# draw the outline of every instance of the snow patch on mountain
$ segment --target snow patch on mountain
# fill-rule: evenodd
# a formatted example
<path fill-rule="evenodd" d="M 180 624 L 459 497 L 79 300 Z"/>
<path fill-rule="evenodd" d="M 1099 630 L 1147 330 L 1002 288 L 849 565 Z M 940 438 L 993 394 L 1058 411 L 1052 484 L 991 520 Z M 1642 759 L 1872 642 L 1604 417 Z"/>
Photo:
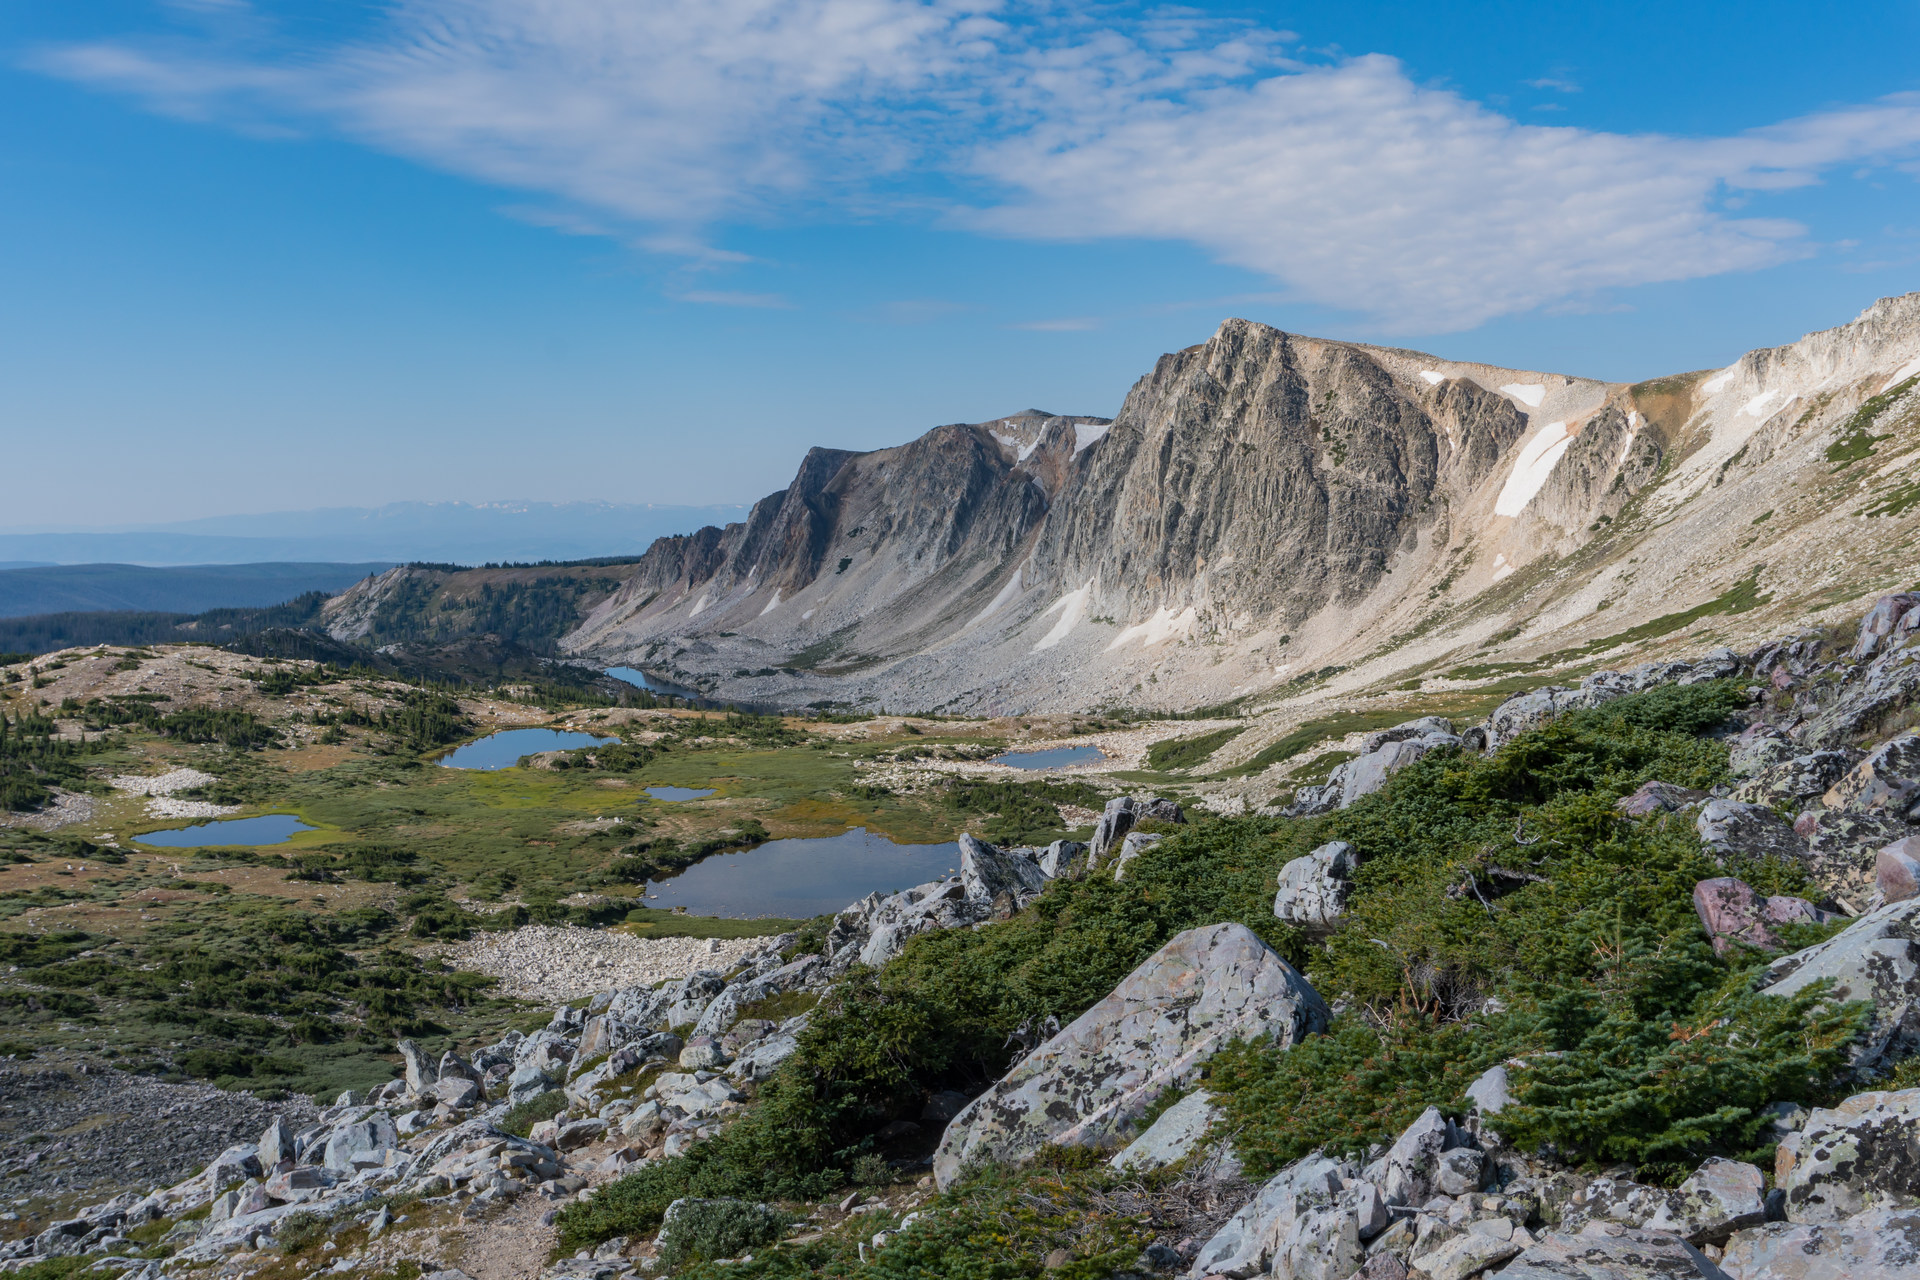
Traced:
<path fill-rule="evenodd" d="M 1539 492 L 1571 442 L 1566 422 L 1552 422 L 1541 428 L 1520 449 L 1509 477 L 1495 503 L 1495 515 L 1518 516 Z"/>

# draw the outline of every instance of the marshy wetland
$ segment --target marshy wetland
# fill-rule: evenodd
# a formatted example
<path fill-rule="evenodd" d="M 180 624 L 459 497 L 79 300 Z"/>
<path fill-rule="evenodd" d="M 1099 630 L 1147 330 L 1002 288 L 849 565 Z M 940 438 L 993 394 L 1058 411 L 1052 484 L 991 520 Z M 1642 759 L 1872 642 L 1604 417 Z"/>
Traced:
<path fill-rule="evenodd" d="M 573 687 L 446 688 L 305 662 L 265 660 L 211 648 L 104 646 L 0 666 L 10 786 L 42 788 L 0 818 L 0 1005 L 10 1011 L 0 1053 L 83 1052 L 141 1071 L 324 1096 L 392 1078 L 395 1038 L 412 1035 L 434 1050 L 545 1021 L 550 1012 L 500 995 L 492 979 L 442 961 L 450 943 L 532 923 L 584 926 L 655 938 L 739 937 L 781 931 L 865 895 L 935 879 L 957 868 L 957 833 L 1033 843 L 1084 831 L 1108 792 L 1084 776 L 1024 778 L 985 762 L 1026 741 L 1040 746 L 1110 726 L 1084 717 L 986 721 L 894 716 L 776 717 L 666 706 L 644 690 L 615 700 Z"/>

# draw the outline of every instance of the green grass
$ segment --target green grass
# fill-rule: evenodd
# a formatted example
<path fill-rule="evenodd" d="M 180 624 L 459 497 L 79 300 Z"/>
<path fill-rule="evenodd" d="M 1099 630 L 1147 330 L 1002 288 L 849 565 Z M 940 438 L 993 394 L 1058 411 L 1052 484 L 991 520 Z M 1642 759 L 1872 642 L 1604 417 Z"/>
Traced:
<path fill-rule="evenodd" d="M 1222 748 L 1246 731 L 1246 726 L 1231 726 L 1213 732 L 1186 738 L 1164 740 L 1153 744 L 1147 753 L 1146 762 L 1150 769 L 1162 772 L 1196 767 L 1203 764 Z"/>
<path fill-rule="evenodd" d="M 1225 776 L 1247 776 L 1259 773 L 1271 766 L 1286 761 L 1324 741 L 1339 739 L 1356 732 L 1369 732 L 1391 727 L 1416 718 L 1423 713 L 1402 707 L 1343 712 L 1311 720 L 1264 747 L 1246 762 L 1225 772 Z"/>
<path fill-rule="evenodd" d="M 553 1090 L 511 1107 L 499 1122 L 499 1127 L 505 1132 L 521 1137 L 527 1137 L 536 1123 L 551 1119 L 567 1106 L 567 1097 L 561 1090 Z"/>
<path fill-rule="evenodd" d="M 1920 376 L 1908 378 L 1896 386 L 1863 402 L 1842 426 L 1838 437 L 1826 450 L 1826 460 L 1838 464 L 1833 470 L 1840 471 L 1874 454 L 1876 444 L 1891 437 L 1872 435 L 1872 428 L 1880 417 L 1897 401 L 1920 383 Z"/>
<path fill-rule="evenodd" d="M 1617 633 L 1590 641 L 1578 647 L 1557 651 L 1540 659 L 1541 665 L 1551 665 L 1597 654 L 1619 646 L 1636 644 L 1678 632 L 1707 617 L 1745 613 L 1770 603 L 1773 594 L 1759 592 L 1760 567 L 1756 567 L 1748 577 L 1736 583 L 1721 595 L 1687 610 L 1663 615 Z"/>
<path fill-rule="evenodd" d="M 1895 487 L 1882 495 L 1873 503 L 1854 514 L 1870 517 L 1897 517 L 1920 504 L 1920 481 L 1909 481 Z"/>
<path fill-rule="evenodd" d="M 659 938 L 675 937 L 732 939 L 775 935 L 799 930 L 805 921 L 777 918 L 742 919 L 690 915 L 641 906 L 626 913 L 623 931 L 642 937 Z"/>

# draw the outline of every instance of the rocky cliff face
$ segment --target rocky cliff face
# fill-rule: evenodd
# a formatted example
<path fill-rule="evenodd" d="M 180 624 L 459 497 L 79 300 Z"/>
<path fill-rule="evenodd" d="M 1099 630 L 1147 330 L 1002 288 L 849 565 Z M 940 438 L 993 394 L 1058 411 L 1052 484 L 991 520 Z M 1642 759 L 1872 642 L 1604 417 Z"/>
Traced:
<path fill-rule="evenodd" d="M 745 523 L 660 541 L 563 646 L 593 660 L 633 662 L 720 695 L 758 702 L 878 702 L 898 707 L 1010 710 L 1112 704 L 1172 707 L 1294 689 L 1307 673 L 1337 689 L 1506 662 L 1597 656 L 1678 634 L 1700 616 L 1745 637 L 1903 585 L 1914 529 L 1906 472 L 1920 445 L 1913 380 L 1920 371 L 1920 294 L 1880 302 L 1852 324 L 1744 357 L 1728 369 L 1626 385 L 1435 359 L 1415 352 L 1309 338 L 1230 319 L 1205 344 L 1163 357 L 1111 422 L 1027 412 L 994 422 L 943 427 L 898 448 L 860 454 L 814 449 L 790 488 L 761 501 Z"/>

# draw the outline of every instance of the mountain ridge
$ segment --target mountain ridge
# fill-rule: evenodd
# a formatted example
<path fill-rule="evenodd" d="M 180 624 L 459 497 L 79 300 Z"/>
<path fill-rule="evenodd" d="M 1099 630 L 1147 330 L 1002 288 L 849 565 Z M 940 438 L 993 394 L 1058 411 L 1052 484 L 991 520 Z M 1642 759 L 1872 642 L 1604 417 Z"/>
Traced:
<path fill-rule="evenodd" d="M 1332 695 L 1395 680 L 1447 681 L 1449 670 L 1643 647 L 1677 631 L 1661 621 L 1703 606 L 1730 637 L 1817 619 L 1899 585 L 1914 534 L 1900 480 L 1916 445 L 1915 400 L 1902 382 L 1920 372 L 1920 293 L 1879 300 L 1849 324 L 1746 354 L 1728 366 L 1626 384 L 1438 358 L 1407 350 L 1294 335 L 1246 320 L 1226 320 L 1206 342 L 1160 358 L 1111 421 L 1038 414 L 941 427 L 905 444 L 861 454 L 814 450 L 791 487 L 761 501 L 747 521 L 653 544 L 623 586 L 560 644 L 579 658 L 644 666 L 715 696 L 764 703 L 848 703 L 1003 712 L 1114 705 L 1176 711 L 1211 702 L 1297 695 L 1306 676 Z M 1847 554 L 1867 519 L 1875 554 Z"/>

